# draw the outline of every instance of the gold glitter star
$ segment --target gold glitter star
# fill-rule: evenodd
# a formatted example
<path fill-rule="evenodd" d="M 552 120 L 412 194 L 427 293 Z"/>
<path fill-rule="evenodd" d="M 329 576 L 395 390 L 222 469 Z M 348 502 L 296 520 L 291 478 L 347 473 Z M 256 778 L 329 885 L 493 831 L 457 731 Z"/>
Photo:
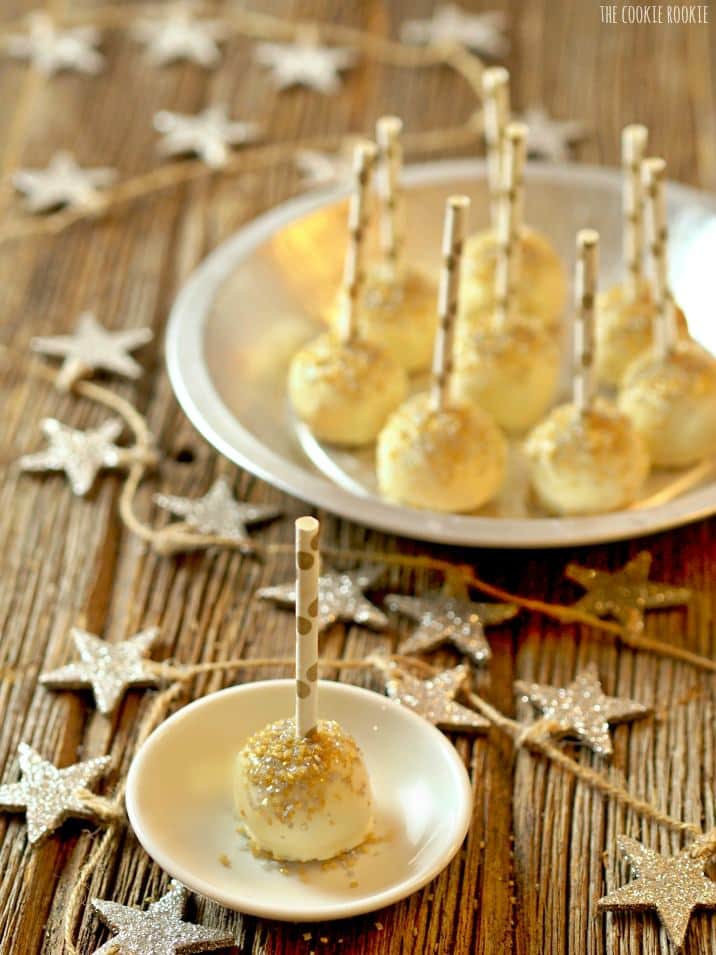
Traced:
<path fill-rule="evenodd" d="M 600 899 L 598 903 L 600 910 L 636 910 L 655 909 L 671 941 L 678 950 L 683 946 L 690 918 L 696 908 L 716 908 L 716 883 L 706 876 L 704 870 L 707 860 L 692 856 L 690 847 L 672 856 L 665 856 L 629 837 L 622 835 L 617 838 L 617 845 L 621 854 L 628 862 L 636 876 L 635 880 L 617 889 Z"/>
<path fill-rule="evenodd" d="M 420 626 L 397 648 L 400 654 L 417 653 L 430 650 L 444 643 L 450 643 L 477 664 L 485 663 L 491 656 L 490 647 L 485 637 L 483 627 L 502 623 L 516 615 L 519 608 L 509 604 L 477 603 L 439 592 L 419 597 L 387 594 L 386 604 L 390 610 L 401 613 L 417 621 Z"/>
<path fill-rule="evenodd" d="M 542 711 L 545 719 L 555 724 L 555 731 L 563 735 L 573 736 L 601 755 L 609 755 L 613 752 L 608 724 L 641 717 L 649 712 L 647 707 L 635 701 L 605 695 L 597 675 L 597 668 L 592 664 L 579 673 L 573 682 L 566 688 L 519 681 L 515 681 L 515 689 L 528 701 Z"/>
<path fill-rule="evenodd" d="M 173 880 L 168 893 L 142 910 L 119 904 L 113 901 L 93 898 L 91 904 L 102 920 L 117 934 L 95 951 L 94 955 L 162 955 L 186 955 L 218 949 L 232 947 L 236 941 L 233 935 L 225 931 L 183 921 L 182 917 L 188 892 L 179 882 Z"/>
<path fill-rule="evenodd" d="M 469 679 L 469 669 L 464 665 L 442 671 L 429 679 L 421 680 L 400 667 L 396 662 L 376 654 L 371 659 L 384 674 L 386 694 L 397 704 L 405 706 L 435 725 L 447 729 L 474 732 L 483 732 L 489 728 L 489 722 L 474 711 L 453 701 L 455 697 Z"/>
<path fill-rule="evenodd" d="M 600 571 L 572 563 L 567 566 L 565 573 L 568 578 L 580 584 L 588 592 L 573 606 L 599 617 L 611 616 L 623 624 L 643 624 L 644 611 L 674 607 L 686 604 L 691 600 L 691 591 L 686 588 L 673 586 L 648 580 L 652 557 L 650 553 L 642 551 L 617 572 Z"/>
<path fill-rule="evenodd" d="M 54 689 L 76 689 L 92 687 L 98 710 L 105 715 L 113 711 L 128 688 L 134 686 L 157 686 L 161 679 L 146 659 L 147 653 L 159 634 L 158 628 L 154 627 L 138 633 L 129 639 L 112 645 L 92 634 L 78 628 L 72 628 L 71 635 L 81 659 L 53 671 L 40 675 L 40 683 Z"/>
<path fill-rule="evenodd" d="M 34 844 L 55 830 L 68 818 L 79 818 L 93 819 L 97 813 L 87 804 L 85 794 L 88 786 L 105 772 L 110 762 L 110 757 L 100 757 L 60 768 L 45 760 L 29 745 L 21 743 L 18 750 L 20 767 L 22 775 L 20 782 L 0 786 L 0 809 L 7 811 L 26 811 L 28 842 Z"/>
<path fill-rule="evenodd" d="M 377 629 L 382 629 L 387 626 L 388 620 L 384 613 L 364 597 L 363 591 L 371 586 L 382 572 L 382 568 L 372 569 L 360 568 L 354 571 L 343 571 L 327 570 L 319 577 L 319 604 L 317 620 L 319 633 L 338 621 L 361 624 Z M 272 600 L 283 606 L 292 607 L 296 604 L 295 581 L 290 583 L 262 588 L 257 593 L 258 598 Z"/>

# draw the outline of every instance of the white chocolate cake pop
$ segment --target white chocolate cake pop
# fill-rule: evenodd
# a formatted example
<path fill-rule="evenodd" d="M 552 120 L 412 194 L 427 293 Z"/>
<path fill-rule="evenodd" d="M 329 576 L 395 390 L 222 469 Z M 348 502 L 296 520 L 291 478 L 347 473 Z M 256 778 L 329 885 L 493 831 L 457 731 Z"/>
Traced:
<path fill-rule="evenodd" d="M 494 277 L 495 284 L 494 305 L 490 312 L 482 312 L 480 322 L 458 322 L 452 393 L 457 400 L 484 408 L 504 430 L 518 432 L 525 430 L 541 418 L 554 399 L 558 381 L 560 358 L 557 340 L 545 327 L 523 312 L 516 292 L 522 263 L 517 237 L 520 233 L 523 185 L 522 181 L 526 150 L 526 126 L 512 122 L 507 128 L 504 168 L 505 184 L 500 204 L 498 231 L 500 250 Z"/>
<path fill-rule="evenodd" d="M 459 196 L 448 199 L 443 240 L 443 262 L 440 278 L 438 309 L 439 321 L 434 353 L 432 390 L 412 397 L 393 413 L 380 434 L 377 446 L 377 477 L 381 493 L 390 500 L 415 507 L 450 512 L 465 512 L 477 509 L 496 493 L 504 479 L 507 451 L 505 439 L 489 415 L 480 409 L 449 399 L 453 330 L 458 299 L 459 274 L 465 215 L 470 203 L 467 197 Z"/>
<path fill-rule="evenodd" d="M 349 240 L 345 267 L 343 305 L 338 326 L 334 332 L 323 334 L 297 352 L 289 367 L 288 388 L 290 401 L 296 414 L 318 439 L 340 445 L 362 445 L 374 441 L 388 414 L 404 399 L 407 389 L 406 371 L 379 346 L 360 337 L 356 320 L 356 302 L 360 296 L 363 277 L 362 261 L 366 220 L 366 203 L 372 169 L 376 154 L 375 146 L 361 143 L 355 150 L 355 188 L 351 198 L 349 213 Z"/>
<path fill-rule="evenodd" d="M 625 126 L 622 135 L 623 201 L 623 240 L 624 280 L 597 296 L 595 321 L 596 353 L 596 373 L 598 381 L 609 386 L 617 386 L 629 364 L 652 346 L 656 305 L 651 286 L 643 271 L 644 234 L 643 213 L 644 207 L 641 171 L 648 135 L 646 127 L 639 125 Z M 676 318 L 681 333 L 686 334 L 686 322 L 683 313 L 677 307 Z"/>
<path fill-rule="evenodd" d="M 665 161 L 653 158 L 644 161 L 643 166 L 651 254 L 653 262 L 656 311 L 654 322 L 654 347 L 627 367 L 617 403 L 647 443 L 654 466 L 666 468 L 686 467 L 716 453 L 716 359 L 690 339 L 677 339 L 673 300 L 667 286 L 668 252 L 668 236 L 665 199 Z"/>
<path fill-rule="evenodd" d="M 355 319 L 358 336 L 361 340 L 377 344 L 409 372 L 421 371 L 429 366 L 436 329 L 435 302 L 435 285 L 426 272 L 406 264 L 403 252 L 404 241 L 400 187 L 402 156 L 400 137 L 402 122 L 398 117 L 384 116 L 376 123 L 380 162 L 379 173 L 381 260 L 367 269 L 356 311 Z M 338 295 L 336 303 L 329 316 L 329 323 L 335 328 L 339 323 L 346 293 L 344 288 Z"/>
<path fill-rule="evenodd" d="M 593 334 L 598 250 L 598 234 L 592 230 L 582 230 L 577 237 L 576 317 L 574 340 L 575 361 L 572 402 L 557 407 L 532 431 L 525 443 L 533 489 L 542 506 L 552 513 L 571 515 L 601 513 L 625 507 L 636 499 L 649 470 L 649 460 L 645 445 L 626 416 L 606 400 L 594 397 L 593 370 L 594 338 Z"/>
<path fill-rule="evenodd" d="M 237 756 L 234 772 L 235 808 L 245 834 L 256 849 L 282 860 L 299 861 L 326 860 L 356 847 L 366 839 L 372 829 L 372 798 L 369 778 L 361 752 L 353 738 L 334 721 L 319 720 L 317 704 L 317 614 L 319 566 L 318 523 L 312 516 L 296 520 L 296 657 L 297 669 L 295 718 L 286 718 L 270 724 L 249 739 Z"/>
<path fill-rule="evenodd" d="M 481 321 L 485 313 L 490 313 L 495 306 L 495 276 L 499 251 L 498 224 L 504 175 L 507 125 L 510 121 L 509 74 L 504 67 L 492 67 L 483 71 L 483 93 L 485 136 L 487 149 L 487 172 L 492 225 L 490 229 L 474 234 L 465 243 L 465 263 L 459 322 L 472 325 Z M 564 265 L 548 238 L 520 222 L 518 255 L 521 259 L 521 270 L 514 284 L 517 306 L 527 319 L 557 331 L 567 298 L 567 280 Z"/>

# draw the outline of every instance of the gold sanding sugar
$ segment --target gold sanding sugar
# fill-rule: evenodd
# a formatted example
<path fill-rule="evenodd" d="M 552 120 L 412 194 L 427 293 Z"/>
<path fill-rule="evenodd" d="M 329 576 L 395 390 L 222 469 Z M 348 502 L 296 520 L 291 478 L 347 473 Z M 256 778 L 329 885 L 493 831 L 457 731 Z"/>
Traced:
<path fill-rule="evenodd" d="M 231 862 L 229 858 L 226 854 L 222 854 L 219 856 L 219 860 L 222 866 L 226 868 L 231 868 Z"/>

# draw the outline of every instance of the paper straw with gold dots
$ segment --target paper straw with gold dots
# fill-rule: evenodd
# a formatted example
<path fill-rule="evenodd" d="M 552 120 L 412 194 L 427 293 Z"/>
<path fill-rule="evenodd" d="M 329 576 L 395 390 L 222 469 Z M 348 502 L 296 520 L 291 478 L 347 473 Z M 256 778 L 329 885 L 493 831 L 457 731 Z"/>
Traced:
<path fill-rule="evenodd" d="M 304 738 L 316 727 L 318 719 L 318 691 L 317 678 L 319 585 L 320 565 L 319 538 L 320 526 L 315 517 L 305 516 L 295 521 L 296 591 L 296 707 L 295 711 L 296 735 Z"/>
<path fill-rule="evenodd" d="M 442 245 L 442 262 L 439 279 L 438 302 L 438 326 L 433 355 L 431 400 L 434 408 L 439 409 L 444 407 L 447 402 L 450 378 L 453 364 L 453 343 L 455 319 L 457 311 L 461 263 L 467 216 L 470 204 L 469 198 L 461 194 L 447 198 Z"/>
<path fill-rule="evenodd" d="M 486 152 L 487 177 L 493 226 L 496 226 L 499 206 L 499 199 L 502 186 L 502 176 L 505 129 L 510 117 L 509 84 L 509 71 L 503 67 L 493 67 L 484 69 L 482 79 L 484 128 Z"/>
<path fill-rule="evenodd" d="M 666 212 L 665 186 L 666 164 L 662 158 L 648 158 L 643 161 L 642 168 L 645 193 L 645 204 L 647 212 L 648 236 L 653 269 L 654 296 L 656 304 L 656 312 L 654 332 L 654 345 L 658 356 L 665 357 L 672 350 L 676 337 L 676 332 L 673 300 L 668 285 L 668 232 Z"/>
<path fill-rule="evenodd" d="M 401 119 L 396 116 L 383 116 L 377 121 L 376 132 L 379 154 L 379 169 L 378 184 L 381 207 L 380 222 L 380 234 L 382 250 L 386 263 L 396 273 L 399 267 L 403 241 L 401 217 L 400 180 L 402 165 L 402 148 L 400 138 L 403 126 Z"/>
<path fill-rule="evenodd" d="M 523 213 L 524 169 L 526 158 L 527 127 L 522 123 L 512 122 L 506 127 L 503 174 L 503 190 L 499 203 L 499 212 L 497 224 L 497 256 L 495 274 L 495 316 L 498 325 L 503 326 L 507 324 L 513 304 L 514 289 L 519 277 L 520 259 L 520 241 Z"/>
<path fill-rule="evenodd" d="M 632 124 L 625 127 L 622 132 L 623 204 L 623 255 L 625 270 L 625 287 L 632 301 L 638 295 L 643 269 L 643 250 L 644 244 L 643 221 L 643 191 L 641 167 L 645 153 L 648 135 L 647 127 L 639 124 Z"/>
<path fill-rule="evenodd" d="M 598 269 L 599 235 L 594 229 L 583 229 L 577 233 L 577 255 L 575 281 L 575 315 L 573 345 L 573 401 L 576 408 L 583 413 L 590 407 L 594 392 L 594 314 Z"/>
<path fill-rule="evenodd" d="M 355 148 L 353 160 L 354 186 L 349 202 L 348 225 L 348 244 L 344 270 L 342 308 L 340 317 L 339 334 L 342 341 L 349 342 L 356 336 L 356 307 L 361 291 L 364 275 L 363 258 L 370 185 L 378 149 L 373 143 L 360 143 Z"/>

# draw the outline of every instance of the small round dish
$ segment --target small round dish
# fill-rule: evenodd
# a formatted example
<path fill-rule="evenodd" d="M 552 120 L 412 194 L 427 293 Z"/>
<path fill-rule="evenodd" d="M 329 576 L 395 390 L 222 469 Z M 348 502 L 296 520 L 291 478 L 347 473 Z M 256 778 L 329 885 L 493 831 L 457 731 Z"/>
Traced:
<path fill-rule="evenodd" d="M 456 854 L 469 828 L 473 798 L 466 770 L 451 742 L 427 721 L 377 693 L 349 685 L 320 680 L 321 716 L 336 720 L 355 737 L 364 754 L 373 789 L 375 808 L 375 839 L 365 847 L 327 865 L 318 863 L 288 864 L 253 855 L 238 830 L 232 807 L 232 770 L 235 755 L 248 737 L 269 722 L 292 714 L 296 681 L 285 679 L 246 684 L 214 693 L 190 704 L 168 719 L 147 739 L 134 758 L 128 776 L 126 800 L 129 819 L 140 843 L 155 861 L 187 887 L 232 909 L 262 917 L 295 922 L 339 919 L 379 909 L 408 896 L 434 878 Z"/>

